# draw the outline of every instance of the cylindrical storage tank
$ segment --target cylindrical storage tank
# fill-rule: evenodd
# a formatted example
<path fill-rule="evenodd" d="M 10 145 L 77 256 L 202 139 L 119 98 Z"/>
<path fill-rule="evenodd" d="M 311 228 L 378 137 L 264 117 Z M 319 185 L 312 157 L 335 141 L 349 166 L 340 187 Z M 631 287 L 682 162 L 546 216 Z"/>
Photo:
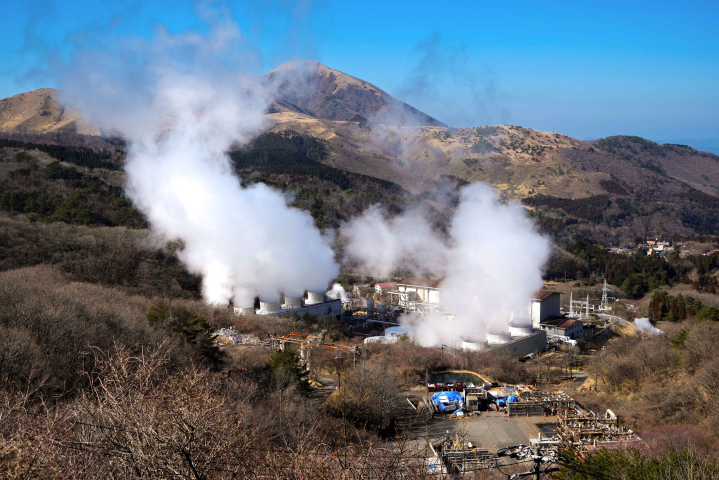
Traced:
<path fill-rule="evenodd" d="M 321 303 L 325 302 L 325 293 L 323 292 L 308 292 L 308 297 L 307 304 L 310 305 Z"/>
<path fill-rule="evenodd" d="M 302 297 L 285 297 L 284 302 L 285 309 L 286 308 L 290 309 L 301 308 L 302 306 Z"/>
<path fill-rule="evenodd" d="M 264 302 L 260 301 L 260 314 L 271 314 L 280 312 L 281 310 L 279 302 Z"/>
<path fill-rule="evenodd" d="M 254 314 L 256 310 L 252 307 L 235 307 L 234 309 L 235 315 L 247 315 Z"/>
<path fill-rule="evenodd" d="M 531 335 L 533 332 L 532 323 L 531 319 L 524 318 L 520 319 L 512 319 L 509 324 L 509 333 L 511 337 L 521 337 Z"/>
<path fill-rule="evenodd" d="M 508 343 L 511 339 L 508 334 L 500 333 L 487 333 L 487 343 L 494 345 L 500 344 L 504 344 Z"/>
<path fill-rule="evenodd" d="M 386 312 L 387 308 L 387 303 L 383 301 L 380 305 L 380 312 Z"/>
<path fill-rule="evenodd" d="M 467 350 L 481 350 L 482 348 L 482 344 L 464 340 L 462 340 L 462 349 Z"/>
<path fill-rule="evenodd" d="M 511 337 L 522 337 L 530 335 L 533 333 L 532 327 L 518 326 L 513 326 L 509 325 L 509 333 Z"/>
<path fill-rule="evenodd" d="M 368 300 L 367 305 L 367 310 L 368 314 L 372 313 L 374 310 L 374 301 L 372 300 Z"/>

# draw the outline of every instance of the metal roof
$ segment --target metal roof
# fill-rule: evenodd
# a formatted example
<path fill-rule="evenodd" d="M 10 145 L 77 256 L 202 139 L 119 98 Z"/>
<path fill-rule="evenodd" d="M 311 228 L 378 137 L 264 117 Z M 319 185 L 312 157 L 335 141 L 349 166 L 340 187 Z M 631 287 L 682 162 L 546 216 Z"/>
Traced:
<path fill-rule="evenodd" d="M 578 323 L 578 320 L 569 318 L 561 317 L 551 317 L 540 323 L 543 325 L 551 326 L 562 329 L 566 329 L 576 323 Z"/>
<path fill-rule="evenodd" d="M 397 281 L 397 285 L 409 286 L 431 288 L 439 288 L 439 286 L 444 279 L 433 279 L 414 277 L 408 277 L 398 282 Z"/>
<path fill-rule="evenodd" d="M 541 290 L 537 292 L 536 292 L 533 299 L 536 300 L 542 300 L 548 297 L 553 294 L 560 294 L 560 292 L 553 291 L 549 290 Z"/>

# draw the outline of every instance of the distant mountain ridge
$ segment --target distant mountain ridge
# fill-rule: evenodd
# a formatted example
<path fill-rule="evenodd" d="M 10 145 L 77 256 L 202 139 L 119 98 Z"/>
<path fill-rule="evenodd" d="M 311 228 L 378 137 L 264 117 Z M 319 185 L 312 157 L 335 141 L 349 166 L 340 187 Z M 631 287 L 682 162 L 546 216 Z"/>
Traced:
<path fill-rule="evenodd" d="M 682 145 L 662 145 L 632 135 L 580 141 L 561 134 L 508 125 L 499 125 L 468 128 L 449 128 L 437 120 L 397 100 L 371 84 L 313 62 L 290 62 L 260 77 L 273 102 L 266 116 L 271 125 L 267 132 L 291 138 L 296 135 L 320 142 L 325 153 L 315 161 L 333 168 L 394 183 L 413 194 L 436 191 L 446 185 L 482 181 L 492 186 L 502 198 L 522 200 L 543 228 L 556 231 L 570 228 L 613 243 L 639 235 L 665 235 L 719 234 L 719 156 Z M 65 143 L 96 148 L 100 130 L 84 120 L 81 114 L 58 103 L 58 90 L 42 89 L 0 100 L 0 132 L 4 137 L 36 143 Z M 314 165 L 303 169 L 321 171 L 321 167 Z"/>
<path fill-rule="evenodd" d="M 704 139 L 682 138 L 677 138 L 679 139 L 658 140 L 657 143 L 668 144 L 677 144 L 690 146 L 698 150 L 704 151 L 719 155 L 719 139 Z"/>

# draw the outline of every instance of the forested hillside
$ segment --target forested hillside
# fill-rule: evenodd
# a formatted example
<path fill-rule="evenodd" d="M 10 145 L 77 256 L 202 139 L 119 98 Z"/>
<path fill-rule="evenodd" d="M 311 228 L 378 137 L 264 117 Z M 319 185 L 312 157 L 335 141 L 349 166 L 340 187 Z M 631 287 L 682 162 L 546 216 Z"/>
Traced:
<path fill-rule="evenodd" d="M 13 215 L 22 214 L 33 220 L 44 222 L 58 221 L 78 225 L 121 225 L 134 228 L 146 228 L 146 222 L 140 213 L 133 207 L 125 196 L 122 187 L 122 153 L 115 150 L 95 149 L 84 147 L 19 142 L 15 140 L 0 139 L 0 209 Z"/>

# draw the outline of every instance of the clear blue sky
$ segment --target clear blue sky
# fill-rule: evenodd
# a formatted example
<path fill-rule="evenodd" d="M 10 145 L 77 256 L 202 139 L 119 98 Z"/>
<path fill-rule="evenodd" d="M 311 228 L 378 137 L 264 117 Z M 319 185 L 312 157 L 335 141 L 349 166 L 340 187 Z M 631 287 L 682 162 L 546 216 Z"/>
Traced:
<path fill-rule="evenodd" d="M 719 2 L 701 1 L 544 2 L 530 1 L 351 1 L 269 0 L 225 3 L 260 55 L 256 73 L 268 70 L 289 59 L 309 58 L 368 81 L 453 126 L 505 123 L 567 134 L 581 139 L 628 133 L 656 140 L 685 139 L 719 139 Z M 158 22 L 175 32 L 202 27 L 194 2 L 175 1 L 97 0 L 32 1 L 2 0 L 3 27 L 0 31 L 0 98 L 44 86 L 54 86 L 51 78 L 31 74 L 44 62 L 46 52 L 69 53 L 68 39 L 92 30 L 104 31 L 115 24 L 114 35 L 149 36 Z"/>

